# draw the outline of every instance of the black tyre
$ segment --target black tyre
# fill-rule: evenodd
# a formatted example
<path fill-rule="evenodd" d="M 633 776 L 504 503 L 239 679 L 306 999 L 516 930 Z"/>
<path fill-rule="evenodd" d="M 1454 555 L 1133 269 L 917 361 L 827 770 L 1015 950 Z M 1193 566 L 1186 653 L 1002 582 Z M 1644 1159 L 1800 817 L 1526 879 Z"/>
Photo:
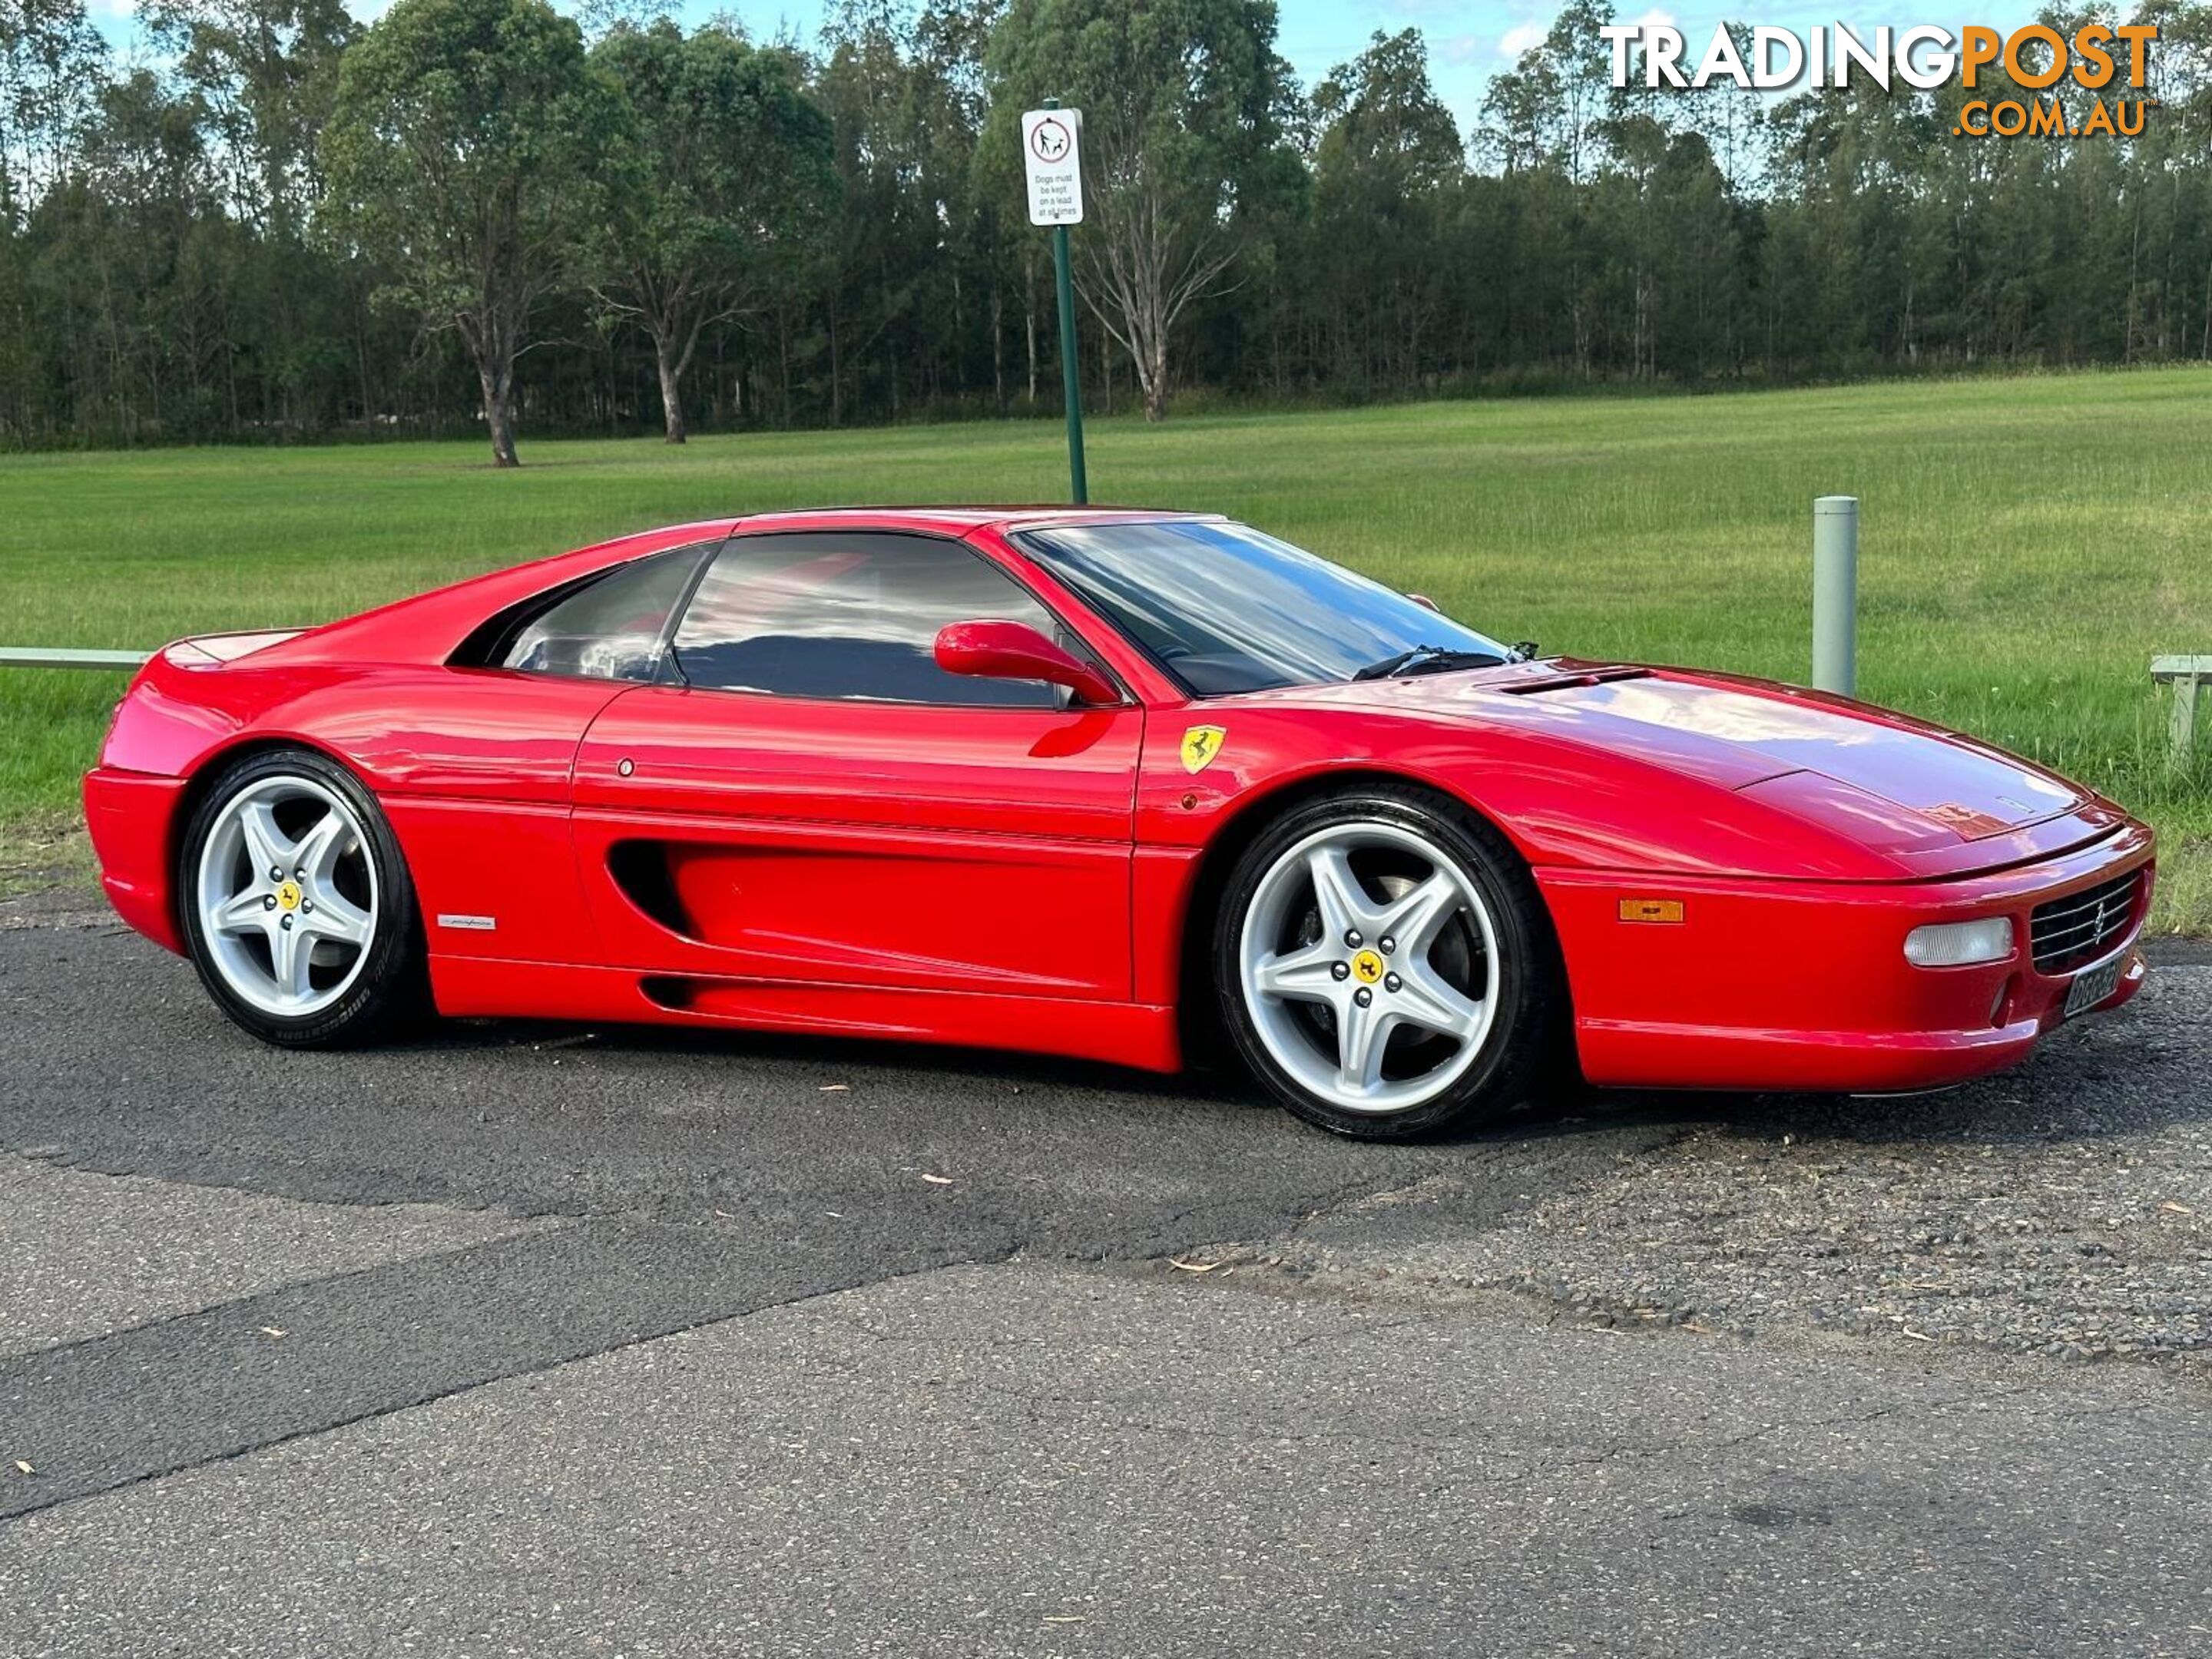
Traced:
<path fill-rule="evenodd" d="M 201 798 L 181 840 L 177 882 L 180 916 L 191 957 L 209 993 L 233 1021 L 269 1043 L 297 1048 L 350 1046 L 392 1033 L 428 1011 L 425 951 L 415 891 L 399 848 L 375 801 L 349 771 L 316 751 L 288 749 L 256 753 L 227 767 Z"/>
<path fill-rule="evenodd" d="M 1369 1139 L 1399 1139 L 1495 1117 L 1524 1101 L 1563 1052 L 1567 1002 L 1555 937 L 1540 896 L 1520 859 L 1489 824 L 1448 799 L 1411 787 L 1378 786 L 1316 799 L 1287 812 L 1247 848 L 1230 876 L 1215 923 L 1212 963 L 1223 1021 L 1239 1054 L 1271 1093 L 1298 1116 L 1337 1133 Z"/>

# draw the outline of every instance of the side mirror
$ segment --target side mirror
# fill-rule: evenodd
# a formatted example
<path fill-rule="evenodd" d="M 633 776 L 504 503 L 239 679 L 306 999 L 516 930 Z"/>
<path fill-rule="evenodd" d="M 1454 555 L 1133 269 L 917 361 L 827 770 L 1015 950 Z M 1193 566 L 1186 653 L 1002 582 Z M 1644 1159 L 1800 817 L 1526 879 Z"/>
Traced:
<path fill-rule="evenodd" d="M 1036 680 L 1071 689 L 1085 703 L 1107 704 L 1119 701 L 1119 692 L 1100 671 L 1068 653 L 1029 625 L 1007 620 L 977 620 L 949 624 L 936 635 L 933 653 L 937 666 L 949 673 L 989 678 Z"/>

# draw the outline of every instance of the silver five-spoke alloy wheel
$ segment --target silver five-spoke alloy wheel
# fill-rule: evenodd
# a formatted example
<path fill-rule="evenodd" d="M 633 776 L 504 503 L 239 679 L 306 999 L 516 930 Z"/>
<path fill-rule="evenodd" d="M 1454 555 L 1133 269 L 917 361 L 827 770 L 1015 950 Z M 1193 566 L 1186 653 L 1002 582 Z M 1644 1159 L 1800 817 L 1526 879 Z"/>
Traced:
<path fill-rule="evenodd" d="M 1487 905 L 1468 874 L 1425 836 L 1398 823 L 1362 820 L 1322 827 L 1285 850 L 1262 876 L 1248 904 L 1238 965 L 1245 1001 L 1261 1044 L 1299 1086 L 1337 1109 L 1366 1114 L 1400 1112 L 1425 1103 L 1452 1085 L 1476 1060 L 1492 1025 L 1499 985 L 1498 933 Z"/>
<path fill-rule="evenodd" d="M 363 829 L 352 807 L 326 786 L 306 776 L 281 775 L 255 779 L 224 805 L 205 837 L 198 864 L 195 900 L 210 963 L 231 992 L 264 1013 L 290 1018 L 318 1014 L 345 995 L 368 961 L 380 914 L 377 879 Z"/>

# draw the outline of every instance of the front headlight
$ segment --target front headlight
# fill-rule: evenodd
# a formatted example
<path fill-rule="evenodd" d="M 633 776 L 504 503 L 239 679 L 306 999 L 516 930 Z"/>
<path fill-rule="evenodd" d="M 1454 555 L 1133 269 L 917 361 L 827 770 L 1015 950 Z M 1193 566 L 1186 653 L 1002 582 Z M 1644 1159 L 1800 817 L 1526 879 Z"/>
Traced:
<path fill-rule="evenodd" d="M 2014 947 L 2013 923 L 2008 917 L 1994 917 L 1971 921 L 1922 926 L 1910 932 L 1905 943 L 1904 952 L 1910 963 L 1924 968 L 1950 967 L 2001 961 L 2010 958 Z"/>

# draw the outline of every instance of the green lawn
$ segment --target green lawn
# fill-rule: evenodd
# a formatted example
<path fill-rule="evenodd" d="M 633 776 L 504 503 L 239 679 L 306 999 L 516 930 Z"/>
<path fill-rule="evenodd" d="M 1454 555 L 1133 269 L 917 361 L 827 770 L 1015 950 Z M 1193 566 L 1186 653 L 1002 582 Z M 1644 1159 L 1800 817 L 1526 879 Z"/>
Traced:
<path fill-rule="evenodd" d="M 1090 471 L 1101 500 L 1226 511 L 1440 601 L 1491 633 L 1587 654 L 1690 662 L 1801 680 L 1808 671 L 1810 499 L 1831 491 L 1863 498 L 1862 694 L 1972 731 L 2098 785 L 2155 821 L 2168 836 L 2164 926 L 2212 932 L 2212 757 L 2177 777 L 2165 765 L 2165 708 L 2145 674 L 2156 652 L 2212 652 L 2212 370 L 2171 370 L 1690 398 L 1578 398 L 1423 405 L 1337 413 L 1092 422 Z M 523 442 L 524 470 L 495 474 L 474 444 L 0 458 L 0 644 L 149 647 L 192 631 L 317 621 L 488 568 L 665 521 L 830 501 L 1051 501 L 1066 487 L 1059 424 L 1038 422 L 703 440 L 676 451 L 652 441 Z M 64 823 L 120 681 L 113 676 L 0 672 L 0 830 L 17 866 Z"/>

